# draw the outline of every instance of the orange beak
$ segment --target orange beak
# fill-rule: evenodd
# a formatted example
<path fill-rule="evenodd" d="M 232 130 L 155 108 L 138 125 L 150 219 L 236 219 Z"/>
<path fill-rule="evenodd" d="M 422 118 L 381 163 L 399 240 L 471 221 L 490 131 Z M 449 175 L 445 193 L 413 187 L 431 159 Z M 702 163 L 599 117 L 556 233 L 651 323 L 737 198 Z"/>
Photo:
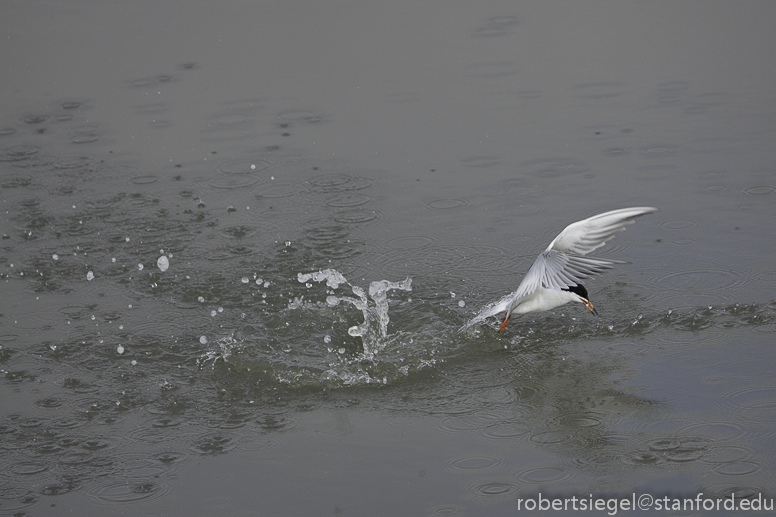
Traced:
<path fill-rule="evenodd" d="M 585 306 L 588 310 L 596 316 L 598 316 L 597 311 L 589 300 L 587 300 L 580 298 L 581 301 Z"/>

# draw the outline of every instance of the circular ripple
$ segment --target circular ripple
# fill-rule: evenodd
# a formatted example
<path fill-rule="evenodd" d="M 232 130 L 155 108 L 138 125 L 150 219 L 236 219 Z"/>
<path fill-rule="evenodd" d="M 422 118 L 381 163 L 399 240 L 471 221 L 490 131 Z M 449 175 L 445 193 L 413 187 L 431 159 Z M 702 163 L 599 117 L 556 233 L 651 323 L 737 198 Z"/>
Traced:
<path fill-rule="evenodd" d="M 100 483 L 96 486 L 88 490 L 89 496 L 96 501 L 110 504 L 135 502 L 162 497 L 170 492 L 170 487 L 159 478 L 154 478 L 149 475 L 150 480 L 133 482 L 121 481 L 109 481 L 104 483 Z"/>
<path fill-rule="evenodd" d="M 271 439 L 250 439 L 241 442 L 239 446 L 239 450 L 249 450 L 254 451 L 265 450 L 279 447 L 283 443 L 277 440 Z"/>
<path fill-rule="evenodd" d="M 225 237 L 232 239 L 240 239 L 250 237 L 256 234 L 258 230 L 247 226 L 235 225 L 237 226 L 232 226 L 223 228 L 219 230 L 219 234 Z"/>
<path fill-rule="evenodd" d="M 217 170 L 226 174 L 252 174 L 269 168 L 271 165 L 270 163 L 262 160 L 234 160 L 222 164 L 217 167 Z"/>
<path fill-rule="evenodd" d="M 430 202 L 426 206 L 433 209 L 438 209 L 442 210 L 459 208 L 461 207 L 468 206 L 469 203 L 467 201 L 459 199 L 441 199 Z"/>
<path fill-rule="evenodd" d="M 99 136 L 95 134 L 87 134 L 77 134 L 71 137 L 70 140 L 72 143 L 79 144 L 91 143 L 99 140 Z"/>
<path fill-rule="evenodd" d="M 34 155 L 39 152 L 39 148 L 36 146 L 24 144 L 9 146 L 0 153 L 0 162 L 12 162 L 26 159 Z"/>
<path fill-rule="evenodd" d="M 491 483 L 478 484 L 467 488 L 467 492 L 480 496 L 500 496 L 509 495 L 517 491 L 517 486 L 511 483 L 497 482 L 489 482 Z"/>
<path fill-rule="evenodd" d="M 486 411 L 480 411 L 473 414 L 457 415 L 446 418 L 439 427 L 440 430 L 448 432 L 457 432 L 480 431 L 502 422 L 509 417 L 500 412 Z"/>
<path fill-rule="evenodd" d="M 659 223 L 657 226 L 662 229 L 669 230 L 682 230 L 691 228 L 695 227 L 699 225 L 699 221 L 687 220 L 670 220 Z"/>
<path fill-rule="evenodd" d="M 713 436 L 715 440 L 735 440 L 740 438 L 746 434 L 746 429 L 738 422 L 729 421 L 727 422 L 707 422 L 687 425 L 678 429 L 676 434 L 694 436 Z"/>
<path fill-rule="evenodd" d="M 504 462 L 501 458 L 486 456 L 469 456 L 450 460 L 444 463 L 444 466 L 449 469 L 455 471 L 481 471 L 497 467 L 503 464 Z"/>
<path fill-rule="evenodd" d="M 216 433 L 218 434 L 208 434 L 195 439 L 192 449 L 198 454 L 205 455 L 223 454 L 235 448 L 235 442 L 231 438 L 224 434 Z"/>
<path fill-rule="evenodd" d="M 50 468 L 44 463 L 40 462 L 21 462 L 10 466 L 9 465 L 8 470 L 12 473 L 21 476 L 26 476 L 35 475 L 46 471 Z"/>
<path fill-rule="evenodd" d="M 736 411 L 736 416 L 743 421 L 761 423 L 771 423 L 776 421 L 776 388 L 768 387 L 762 388 L 754 388 L 746 389 L 724 394 L 722 398 L 724 406 L 730 407 Z"/>
<path fill-rule="evenodd" d="M 562 416 L 559 420 L 559 422 L 562 426 L 574 428 L 595 427 L 601 425 L 601 419 L 594 415 L 596 413 L 582 413 L 578 414 L 570 414 Z"/>
<path fill-rule="evenodd" d="M 706 454 L 703 460 L 704 462 L 716 464 L 740 462 L 749 458 L 754 455 L 753 451 L 744 447 L 734 446 L 725 446 L 721 447 L 714 447 Z"/>
<path fill-rule="evenodd" d="M 341 192 L 364 189 L 372 186 L 373 181 L 369 179 L 345 174 L 328 174 L 315 177 L 309 180 L 309 184 L 316 192 Z"/>
<path fill-rule="evenodd" d="M 291 197 L 305 192 L 304 185 L 291 183 L 274 183 L 272 184 L 264 185 L 257 187 L 254 191 L 256 197 L 274 199 Z"/>
<path fill-rule="evenodd" d="M 751 462 L 739 461 L 740 462 L 723 463 L 712 468 L 713 471 L 718 474 L 728 476 L 739 476 L 752 474 L 761 470 L 761 466 L 759 464 Z"/>
<path fill-rule="evenodd" d="M 143 176 L 139 176 L 133 177 L 130 181 L 134 184 L 140 185 L 144 185 L 154 183 L 158 181 L 158 177 L 151 175 L 145 175 Z"/>
<path fill-rule="evenodd" d="M 760 494 L 768 493 L 764 488 L 755 486 L 749 486 L 743 487 L 739 485 L 722 483 L 703 487 L 697 491 L 700 493 L 708 494 L 709 498 L 713 497 L 726 498 L 730 499 L 733 495 L 736 500 L 757 498 L 756 497 Z"/>
<path fill-rule="evenodd" d="M 160 463 L 164 465 L 173 465 L 181 463 L 185 461 L 190 458 L 190 454 L 185 452 L 177 451 L 164 451 L 153 454 L 151 457 L 151 461 Z"/>
<path fill-rule="evenodd" d="M 664 455 L 667 460 L 675 462 L 687 462 L 699 460 L 704 456 L 709 446 L 709 441 L 702 439 L 697 439 L 693 440 L 683 440 L 679 446 L 671 450 L 665 451 Z"/>
<path fill-rule="evenodd" d="M 87 168 L 91 163 L 91 158 L 82 156 L 72 156 L 70 157 L 57 157 L 55 164 L 55 168 L 64 170 L 73 169 L 80 169 Z"/>
<path fill-rule="evenodd" d="M 517 474 L 518 479 L 524 483 L 533 484 L 545 484 L 561 482 L 568 479 L 572 476 L 567 469 L 562 468 L 544 467 L 525 470 Z"/>
<path fill-rule="evenodd" d="M 576 160 L 560 158 L 562 159 L 557 159 L 537 160 L 525 163 L 522 166 L 527 169 L 533 175 L 545 178 L 552 178 L 563 177 L 571 175 L 580 174 L 589 172 L 589 168 L 582 162 Z"/>
<path fill-rule="evenodd" d="M 683 271 L 659 275 L 652 280 L 651 282 L 665 284 L 667 289 L 683 291 L 689 289 L 695 289 L 699 286 L 704 286 L 705 289 L 714 290 L 722 290 L 729 289 L 742 285 L 742 280 L 735 272 L 727 270 L 705 269 L 706 270 Z"/>
<path fill-rule="evenodd" d="M 208 185 L 214 188 L 223 189 L 239 189 L 248 187 L 258 182 L 261 178 L 257 176 L 247 175 L 236 175 L 232 176 L 225 176 L 209 181 Z"/>
<path fill-rule="evenodd" d="M 369 196 L 358 194 L 339 194 L 329 199 L 326 203 L 328 206 L 345 208 L 359 206 L 365 204 L 371 200 Z"/>
<path fill-rule="evenodd" d="M 620 457 L 621 462 L 627 465 L 635 466 L 654 465 L 663 463 L 662 456 L 650 451 L 637 451 L 632 453 L 627 454 Z"/>
<path fill-rule="evenodd" d="M 433 237 L 425 236 L 408 236 L 392 239 L 386 243 L 389 248 L 402 250 L 413 249 L 418 249 L 425 248 L 434 244 L 437 240 Z"/>
<path fill-rule="evenodd" d="M 457 515 L 462 512 L 461 508 L 450 506 L 444 506 L 435 509 L 432 511 L 432 515 L 443 517 L 447 517 Z"/>
<path fill-rule="evenodd" d="M 666 144 L 659 144 L 641 148 L 639 152 L 642 156 L 651 157 L 657 157 L 655 158 L 664 157 L 676 153 L 678 149 L 674 146 Z"/>
<path fill-rule="evenodd" d="M 530 438 L 532 442 L 544 445 L 554 445 L 568 441 L 571 437 L 567 432 L 560 430 L 554 431 L 546 431 L 535 434 Z"/>
<path fill-rule="evenodd" d="M 756 186 L 748 188 L 743 191 L 745 194 L 754 195 L 766 195 L 771 194 L 776 191 L 776 187 L 768 186 Z"/>
<path fill-rule="evenodd" d="M 345 224 L 358 224 L 372 221 L 378 217 L 378 212 L 371 210 L 363 210 L 356 209 L 352 210 L 344 210 L 334 215 L 333 219 L 338 222 Z"/>

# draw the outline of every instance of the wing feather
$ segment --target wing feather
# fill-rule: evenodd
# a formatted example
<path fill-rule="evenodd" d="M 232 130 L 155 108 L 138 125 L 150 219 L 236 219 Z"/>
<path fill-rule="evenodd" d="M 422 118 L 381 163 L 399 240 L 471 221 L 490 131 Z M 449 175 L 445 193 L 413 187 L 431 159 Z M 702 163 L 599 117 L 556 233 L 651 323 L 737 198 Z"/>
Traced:
<path fill-rule="evenodd" d="M 620 232 L 625 230 L 625 226 L 633 223 L 635 218 L 644 215 L 657 211 L 659 209 L 652 207 L 632 207 L 607 212 L 570 224 L 550 243 L 547 250 L 554 250 L 577 255 L 584 255 L 602 246 Z"/>

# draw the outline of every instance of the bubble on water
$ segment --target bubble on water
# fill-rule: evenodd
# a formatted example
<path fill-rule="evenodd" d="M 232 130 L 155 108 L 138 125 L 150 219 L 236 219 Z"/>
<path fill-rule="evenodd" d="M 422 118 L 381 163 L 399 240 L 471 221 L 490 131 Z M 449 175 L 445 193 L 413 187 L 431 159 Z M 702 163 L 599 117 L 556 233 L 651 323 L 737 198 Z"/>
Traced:
<path fill-rule="evenodd" d="M 270 282 L 269 281 L 265 281 L 263 285 L 264 288 L 268 288 L 270 286 Z"/>
<path fill-rule="evenodd" d="M 324 338 L 324 342 L 328 344 L 331 342 L 331 337 L 329 335 L 325 335 Z"/>
<path fill-rule="evenodd" d="M 206 336 L 205 337 L 204 335 L 199 338 L 200 343 L 204 345 L 207 344 L 208 340 Z"/>
<path fill-rule="evenodd" d="M 217 313 L 216 310 L 211 310 L 211 316 L 214 317 L 218 314 Z"/>
<path fill-rule="evenodd" d="M 94 279 L 94 275 L 92 271 L 88 271 L 86 277 L 88 282 Z"/>
<path fill-rule="evenodd" d="M 250 170 L 254 170 L 256 169 L 256 165 L 255 164 L 251 164 L 250 168 L 252 169 Z"/>
<path fill-rule="evenodd" d="M 125 350 L 123 346 L 122 345 L 118 345 L 116 349 L 116 351 L 119 355 L 123 354 Z"/>
<path fill-rule="evenodd" d="M 345 348 L 339 348 L 338 351 L 339 354 L 344 354 L 346 350 Z"/>
<path fill-rule="evenodd" d="M 140 262 L 137 266 L 138 270 L 142 270 L 144 269 L 144 265 L 141 263 Z"/>
<path fill-rule="evenodd" d="M 224 310 L 224 308 L 222 307 L 218 307 L 218 313 L 222 313 Z"/>
<path fill-rule="evenodd" d="M 111 257 L 111 262 L 114 263 L 116 262 L 116 258 L 114 256 L 112 259 Z"/>
<path fill-rule="evenodd" d="M 128 237 L 126 237 L 125 240 L 125 242 L 130 242 L 130 238 Z"/>
<path fill-rule="evenodd" d="M 52 257 L 53 260 L 56 261 L 60 258 L 59 257 L 57 254 L 53 254 Z"/>
<path fill-rule="evenodd" d="M 166 255 L 161 255 L 157 261 L 157 266 L 162 272 L 166 271 L 169 267 L 169 261 Z"/>
<path fill-rule="evenodd" d="M 205 301 L 205 300 L 201 295 L 200 297 L 199 295 L 198 300 L 200 303 L 204 303 Z"/>
<path fill-rule="evenodd" d="M 137 365 L 137 361 L 136 360 L 132 360 L 130 364 L 133 366 L 136 366 Z"/>
<path fill-rule="evenodd" d="M 245 284 L 249 283 L 249 281 L 250 281 L 248 277 L 242 277 L 241 282 Z"/>
<path fill-rule="evenodd" d="M 331 307 L 333 307 L 339 304 L 339 299 L 335 296 L 331 296 L 331 295 L 326 298 L 326 303 Z"/>
<path fill-rule="evenodd" d="M 465 305 L 466 305 L 464 300 L 461 300 L 458 302 L 458 306 L 461 307 L 465 307 Z"/>
<path fill-rule="evenodd" d="M 451 297 L 452 298 L 456 298 L 456 293 L 451 291 L 450 293 Z"/>

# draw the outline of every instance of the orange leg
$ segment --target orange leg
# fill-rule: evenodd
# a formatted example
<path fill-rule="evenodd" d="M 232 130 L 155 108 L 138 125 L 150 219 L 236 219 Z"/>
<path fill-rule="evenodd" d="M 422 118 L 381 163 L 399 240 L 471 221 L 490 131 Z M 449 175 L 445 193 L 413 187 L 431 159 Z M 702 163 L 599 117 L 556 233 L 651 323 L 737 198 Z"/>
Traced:
<path fill-rule="evenodd" d="M 502 322 L 498 330 L 498 332 L 502 331 L 507 326 L 509 319 L 509 315 L 505 314 L 506 315 L 502 318 Z"/>

